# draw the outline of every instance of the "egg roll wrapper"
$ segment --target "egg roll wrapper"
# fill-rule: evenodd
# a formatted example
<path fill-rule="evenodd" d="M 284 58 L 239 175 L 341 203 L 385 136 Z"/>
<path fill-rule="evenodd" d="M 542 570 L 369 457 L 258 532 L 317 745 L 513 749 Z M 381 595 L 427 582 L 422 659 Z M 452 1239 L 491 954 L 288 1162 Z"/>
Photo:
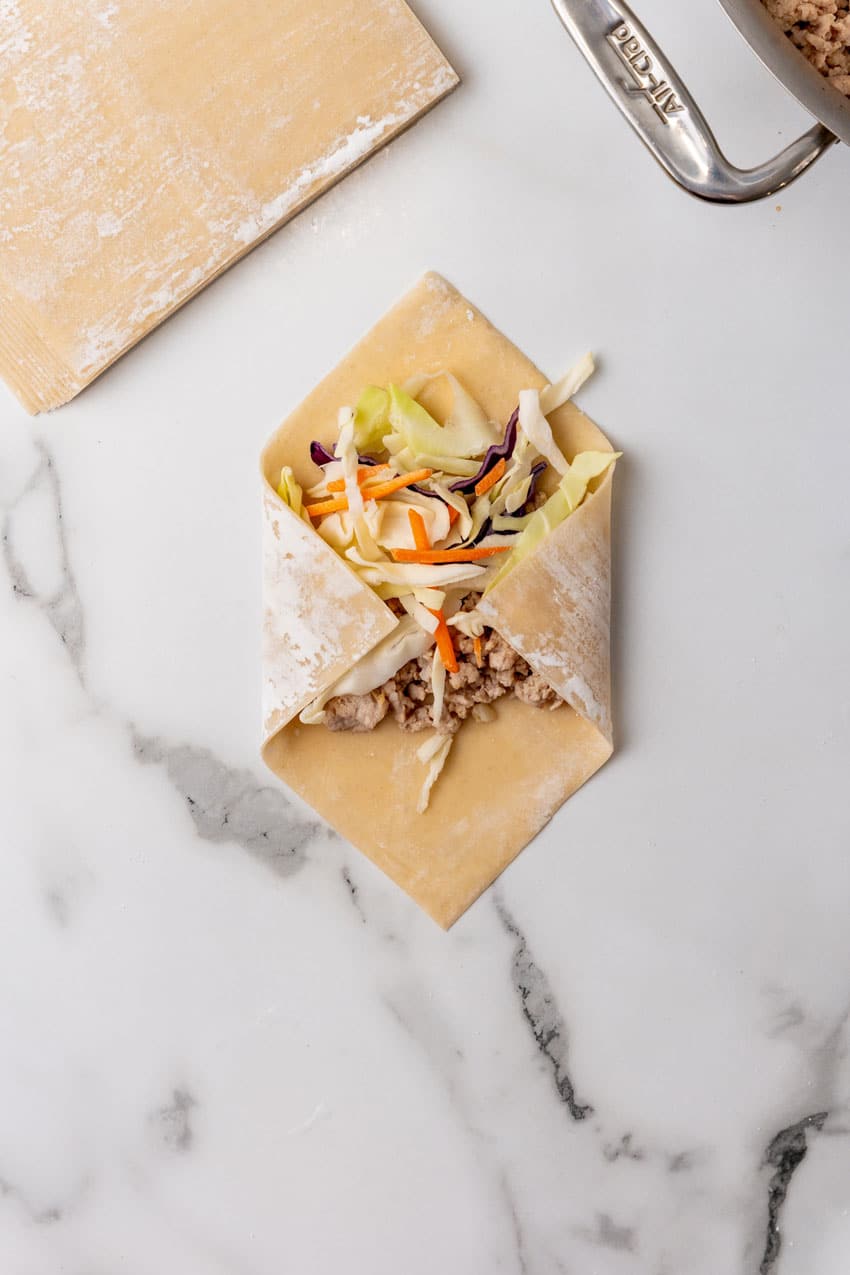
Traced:
<path fill-rule="evenodd" d="M 354 347 L 278 429 L 263 454 L 266 606 L 264 652 L 265 762 L 277 776 L 392 879 L 444 929 L 453 924 L 578 789 L 601 767 L 612 753 L 609 635 L 611 470 L 580 507 L 483 599 L 486 617 L 568 703 L 554 712 L 526 704 L 511 695 L 496 702 L 493 721 L 463 723 L 425 813 L 416 814 L 416 801 L 428 768 L 415 755 L 429 734 L 403 732 L 390 715 L 371 733 L 334 732 L 298 721 L 299 710 L 353 665 L 397 623 L 388 608 L 353 573 L 306 523 L 285 507 L 275 491 L 282 465 L 289 465 L 305 488 L 318 479 L 308 451 L 312 438 L 330 445 L 336 437 L 338 407 L 355 403 L 365 385 L 402 382 L 414 373 L 452 371 L 493 420 L 507 422 L 522 388 L 542 388 L 547 380 L 526 357 L 441 276 L 429 273 Z M 569 460 L 583 450 L 612 450 L 598 427 L 570 403 L 549 416 L 555 438 Z M 292 645 L 296 619 L 304 626 L 299 644 Z M 294 605 L 296 618 L 280 614 Z M 277 559 L 291 553 L 282 569 Z"/>

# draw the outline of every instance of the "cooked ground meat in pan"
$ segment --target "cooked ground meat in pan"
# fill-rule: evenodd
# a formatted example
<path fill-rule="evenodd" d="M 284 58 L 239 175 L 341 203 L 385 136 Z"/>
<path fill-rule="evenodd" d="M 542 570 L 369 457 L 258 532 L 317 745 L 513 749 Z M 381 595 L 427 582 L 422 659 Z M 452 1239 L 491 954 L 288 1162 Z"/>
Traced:
<path fill-rule="evenodd" d="M 782 26 L 788 36 L 814 66 L 842 93 L 850 96 L 850 0 L 762 0 L 768 11 Z"/>

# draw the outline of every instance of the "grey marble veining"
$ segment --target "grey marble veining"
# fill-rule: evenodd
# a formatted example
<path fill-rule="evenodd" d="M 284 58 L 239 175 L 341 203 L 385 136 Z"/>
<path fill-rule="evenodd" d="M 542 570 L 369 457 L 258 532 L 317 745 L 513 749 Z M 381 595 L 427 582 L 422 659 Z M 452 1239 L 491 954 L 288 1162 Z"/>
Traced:
<path fill-rule="evenodd" d="M 17 598 L 35 603 L 47 618 L 61 641 L 76 672 L 82 681 L 85 650 L 85 637 L 82 609 L 68 552 L 59 481 L 51 454 L 43 440 L 36 439 L 37 462 L 27 482 L 10 503 L 5 506 L 1 538 L 4 563 L 13 592 Z M 21 512 L 27 503 L 41 499 L 46 506 L 45 536 L 53 541 L 57 581 L 53 588 L 43 592 L 30 580 L 25 561 L 20 555 L 26 547 L 17 545 L 16 526 Z"/>
<path fill-rule="evenodd" d="M 568 1043 L 566 1026 L 561 1016 L 545 975 L 530 955 L 527 943 L 496 891 L 494 898 L 496 910 L 503 927 L 516 942 L 512 964 L 512 980 L 520 1002 L 523 1016 L 531 1031 L 537 1047 L 551 1074 L 559 1098 L 574 1121 L 582 1121 L 595 1113 L 592 1104 L 577 1102 L 575 1088 L 568 1071 Z"/>
<path fill-rule="evenodd" d="M 186 804 L 200 838 L 212 842 L 234 842 L 274 868 L 283 877 L 303 866 L 303 848 L 317 832 L 317 823 L 300 815 L 278 786 L 258 783 L 251 772 L 227 767 L 207 748 L 140 736 L 130 721 L 121 721 L 128 734 L 134 756 L 140 763 L 160 765 Z M 15 601 L 35 607 L 50 622 L 80 683 L 86 687 L 84 617 L 68 547 L 63 515 L 61 488 L 52 455 L 46 443 L 40 438 L 36 443 L 38 462 L 25 486 L 4 509 L 2 540 L 4 562 Z M 53 547 L 55 586 L 46 592 L 33 582 L 26 566 L 26 545 L 18 547 L 18 516 L 27 499 L 42 497 L 47 518 L 45 533 Z M 113 710 L 93 696 L 89 699 L 93 712 L 117 718 Z M 64 913 L 62 899 L 53 899 L 58 919 Z"/>
<path fill-rule="evenodd" d="M 774 1170 L 768 1185 L 768 1208 L 767 1237 L 764 1254 L 759 1265 L 760 1275 L 771 1275 L 781 1250 L 781 1236 L 780 1225 L 781 1213 L 792 1178 L 807 1154 L 809 1133 L 822 1131 L 829 1112 L 820 1112 L 808 1116 L 776 1134 L 771 1140 L 765 1152 L 763 1166 Z"/>
<path fill-rule="evenodd" d="M 282 876 L 287 876 L 305 865 L 304 849 L 318 831 L 317 823 L 299 815 L 281 791 L 269 785 L 259 785 L 251 772 L 229 769 L 207 749 L 185 745 L 170 745 L 159 739 L 147 739 L 133 734 L 133 752 L 142 763 L 162 765 L 169 779 L 185 801 L 199 837 L 212 842 L 233 842 L 242 846 Z"/>
<path fill-rule="evenodd" d="M 193 1110 L 199 1104 L 187 1089 L 175 1088 L 170 1101 L 151 1114 L 151 1123 L 164 1144 L 170 1149 L 181 1154 L 191 1151 L 194 1141 Z"/>

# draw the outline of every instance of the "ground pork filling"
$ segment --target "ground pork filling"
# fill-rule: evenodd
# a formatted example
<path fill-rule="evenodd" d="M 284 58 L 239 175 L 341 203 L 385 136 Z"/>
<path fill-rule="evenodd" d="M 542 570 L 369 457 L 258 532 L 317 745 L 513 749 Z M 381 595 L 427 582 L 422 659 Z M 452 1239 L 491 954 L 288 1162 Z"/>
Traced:
<path fill-rule="evenodd" d="M 768 11 L 782 26 L 788 36 L 814 66 L 842 93 L 850 96 L 850 0 L 762 0 Z"/>
<path fill-rule="evenodd" d="M 408 662 L 390 679 L 378 689 L 363 695 L 343 695 L 331 699 L 325 707 L 324 725 L 331 730 L 372 731 L 390 712 L 403 731 L 416 732 L 433 728 L 444 735 L 454 735 L 467 718 L 487 719 L 493 712 L 488 706 L 505 695 L 513 694 L 525 703 L 551 710 L 560 708 L 564 702 L 493 629 L 486 628 L 480 639 L 480 665 L 477 658 L 474 639 L 453 629 L 453 637 L 458 666 L 457 673 L 447 673 L 442 714 L 438 723 L 433 723 L 433 697 L 431 685 L 432 651 Z M 480 594 L 469 594 L 461 609 L 472 610 L 480 598 Z"/>

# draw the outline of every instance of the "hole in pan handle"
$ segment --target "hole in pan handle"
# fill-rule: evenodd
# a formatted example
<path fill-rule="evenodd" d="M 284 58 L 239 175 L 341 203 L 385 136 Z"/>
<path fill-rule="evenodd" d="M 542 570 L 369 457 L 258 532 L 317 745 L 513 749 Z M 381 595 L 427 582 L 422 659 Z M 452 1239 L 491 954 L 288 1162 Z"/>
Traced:
<path fill-rule="evenodd" d="M 745 170 L 735 167 L 723 155 L 704 116 L 660 48 L 622 0 L 551 0 L 556 13 L 617 106 L 669 176 L 692 195 L 716 203 L 743 203 L 766 197 L 785 187 L 806 171 L 837 138 L 823 124 L 816 125 L 779 154 L 759 167 Z"/>

